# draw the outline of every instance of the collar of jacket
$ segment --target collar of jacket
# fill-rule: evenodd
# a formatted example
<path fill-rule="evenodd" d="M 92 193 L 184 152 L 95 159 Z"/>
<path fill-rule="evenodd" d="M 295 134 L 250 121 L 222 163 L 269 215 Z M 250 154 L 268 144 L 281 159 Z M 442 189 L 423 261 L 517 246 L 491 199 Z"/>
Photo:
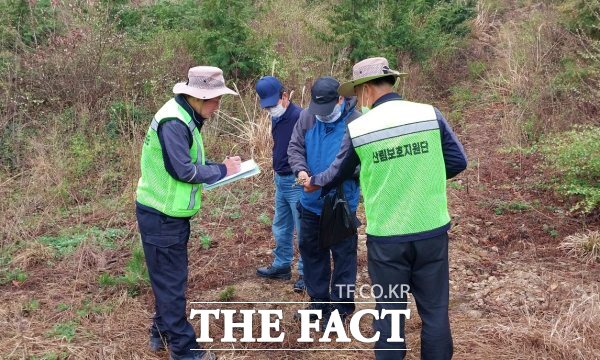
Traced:
<path fill-rule="evenodd" d="M 198 113 L 194 110 L 182 94 L 177 94 L 175 97 L 176 102 L 188 113 L 195 123 L 198 128 L 199 132 L 200 131 L 203 125 L 205 119 Z"/>
<path fill-rule="evenodd" d="M 282 120 L 286 119 L 291 113 L 295 107 L 294 103 L 290 101 L 286 110 L 280 117 L 276 118 L 272 118 L 273 123 L 277 123 Z"/>
<path fill-rule="evenodd" d="M 345 97 L 344 102 L 345 100 L 345 106 L 343 112 L 341 116 L 342 117 L 348 114 L 348 113 L 352 113 L 355 109 L 356 108 L 357 100 L 355 96 L 351 97 Z"/>
<path fill-rule="evenodd" d="M 375 108 L 377 106 L 389 101 L 398 100 L 402 100 L 402 97 L 398 94 L 394 92 L 390 92 L 382 96 L 376 100 L 373 104 L 371 108 Z"/>

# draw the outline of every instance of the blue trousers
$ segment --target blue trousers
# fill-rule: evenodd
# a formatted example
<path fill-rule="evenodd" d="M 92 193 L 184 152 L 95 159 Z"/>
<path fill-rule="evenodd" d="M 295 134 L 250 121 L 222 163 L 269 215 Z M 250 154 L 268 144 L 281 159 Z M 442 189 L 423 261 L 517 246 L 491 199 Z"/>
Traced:
<path fill-rule="evenodd" d="M 393 292 L 394 286 L 409 285 L 422 321 L 421 340 L 421 359 L 428 360 L 444 360 L 451 359 L 453 354 L 453 345 L 448 314 L 449 290 L 448 236 L 445 232 L 444 234 L 432 238 L 402 243 L 384 243 L 367 240 L 368 258 L 368 268 L 372 286 L 380 286 L 383 291 L 377 299 L 376 308 L 380 314 L 382 309 L 407 309 L 407 304 L 390 304 L 385 301 L 400 302 L 408 301 L 399 290 Z M 391 336 L 391 319 L 388 315 L 386 318 L 374 321 L 374 329 L 380 332 L 380 338 L 375 347 L 376 360 L 389 360 L 404 359 L 406 351 L 388 351 L 392 349 L 407 349 L 406 343 L 388 343 L 387 339 Z M 400 336 L 404 338 L 404 317 L 400 317 Z M 383 352 L 377 349 L 389 349 Z"/>
<path fill-rule="evenodd" d="M 305 265 L 304 270 L 304 279 L 308 294 L 312 300 L 321 301 L 346 302 L 342 304 L 334 304 L 341 314 L 350 314 L 355 310 L 354 299 L 354 293 L 347 291 L 350 286 L 355 286 L 357 273 L 357 235 L 352 236 L 342 242 L 325 249 L 319 249 L 319 226 L 320 216 L 306 209 L 299 204 L 300 220 L 300 235 L 299 248 Z M 331 269 L 331 258 L 333 258 L 333 273 Z"/>
<path fill-rule="evenodd" d="M 292 265 L 294 254 L 293 236 L 295 228 L 297 233 L 297 239 L 299 239 L 298 233 L 300 228 L 298 213 L 296 206 L 300 198 L 302 191 L 302 186 L 291 187 L 295 182 L 295 175 L 289 175 L 283 176 L 275 173 L 275 213 L 272 228 L 276 246 L 273 251 L 274 259 L 272 266 L 276 268 L 286 268 Z M 298 258 L 298 273 L 303 276 L 303 266 L 302 257 Z"/>
<path fill-rule="evenodd" d="M 151 328 L 152 335 L 164 334 L 168 336 L 170 349 L 172 353 L 178 356 L 191 356 L 198 352 L 189 350 L 199 348 L 194 330 L 191 324 L 187 321 L 185 292 L 187 287 L 188 269 L 188 262 L 187 245 L 190 234 L 190 224 L 189 219 L 175 218 L 154 213 L 136 206 L 136 214 L 150 280 L 155 300 L 155 312 Z"/>

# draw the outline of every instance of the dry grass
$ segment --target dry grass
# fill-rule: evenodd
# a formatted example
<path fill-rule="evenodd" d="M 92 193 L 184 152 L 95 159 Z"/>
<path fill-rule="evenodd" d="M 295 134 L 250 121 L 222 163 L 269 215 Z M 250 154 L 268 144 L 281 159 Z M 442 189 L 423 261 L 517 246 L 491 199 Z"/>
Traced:
<path fill-rule="evenodd" d="M 588 263 L 600 262 L 600 231 L 589 231 L 586 233 L 578 233 L 566 237 L 559 246 L 559 248 L 566 251 L 570 255 L 582 260 L 583 262 Z"/>
<path fill-rule="evenodd" d="M 535 313 L 535 309 L 526 309 L 521 313 L 501 323 L 482 325 L 475 332 L 475 341 L 483 346 L 477 351 L 490 354 L 495 353 L 494 357 L 488 358 L 507 359 L 595 359 L 600 357 L 600 343 L 596 335 L 600 330 L 600 300 L 597 293 L 577 299 L 564 300 L 557 313 L 544 315 Z"/>

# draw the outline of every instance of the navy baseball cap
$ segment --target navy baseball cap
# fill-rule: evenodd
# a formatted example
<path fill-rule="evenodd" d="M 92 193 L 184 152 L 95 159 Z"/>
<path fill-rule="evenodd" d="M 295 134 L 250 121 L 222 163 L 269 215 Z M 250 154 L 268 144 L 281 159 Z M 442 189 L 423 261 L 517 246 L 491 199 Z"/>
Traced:
<path fill-rule="evenodd" d="M 311 101 L 308 108 L 309 112 L 314 115 L 325 116 L 331 114 L 339 98 L 338 89 L 340 84 L 334 77 L 325 76 L 316 80 L 311 89 Z"/>
<path fill-rule="evenodd" d="M 271 107 L 276 106 L 280 98 L 280 94 L 283 87 L 280 81 L 276 78 L 272 76 L 264 76 L 258 80 L 256 86 L 256 90 L 259 96 L 260 100 L 260 104 L 261 108 L 267 108 Z"/>

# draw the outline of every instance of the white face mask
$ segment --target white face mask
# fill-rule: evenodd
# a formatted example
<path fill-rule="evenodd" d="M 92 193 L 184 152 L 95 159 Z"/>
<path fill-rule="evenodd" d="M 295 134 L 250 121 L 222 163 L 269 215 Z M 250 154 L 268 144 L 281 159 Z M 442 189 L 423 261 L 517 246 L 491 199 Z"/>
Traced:
<path fill-rule="evenodd" d="M 341 115 L 342 111 L 341 106 L 340 104 L 336 104 L 332 112 L 328 115 L 323 116 L 317 115 L 316 116 L 317 120 L 318 120 L 324 123 L 332 123 L 339 119 Z"/>
<path fill-rule="evenodd" d="M 280 104 L 279 104 L 275 106 L 268 109 L 267 109 L 272 117 L 275 118 L 281 117 L 285 112 L 287 110 Z"/>

